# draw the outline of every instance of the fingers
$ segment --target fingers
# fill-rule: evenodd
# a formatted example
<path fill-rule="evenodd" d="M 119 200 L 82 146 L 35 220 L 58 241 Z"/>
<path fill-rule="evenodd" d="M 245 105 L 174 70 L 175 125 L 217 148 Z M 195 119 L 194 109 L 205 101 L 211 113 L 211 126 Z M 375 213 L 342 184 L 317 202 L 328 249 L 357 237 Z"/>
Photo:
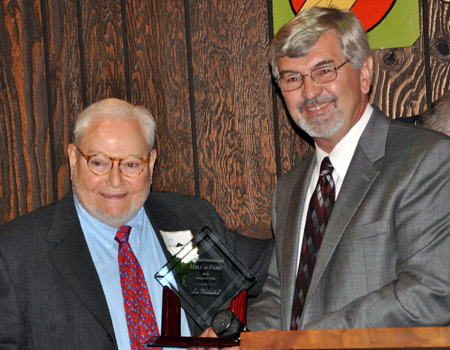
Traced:
<path fill-rule="evenodd" d="M 234 347 L 222 348 L 220 349 L 216 347 L 206 347 L 208 348 L 202 347 L 191 347 L 186 349 L 189 350 L 240 350 L 240 346 L 232 346 Z M 209 326 L 200 336 L 200 337 L 215 338 L 219 338 L 212 328 L 210 327 Z"/>

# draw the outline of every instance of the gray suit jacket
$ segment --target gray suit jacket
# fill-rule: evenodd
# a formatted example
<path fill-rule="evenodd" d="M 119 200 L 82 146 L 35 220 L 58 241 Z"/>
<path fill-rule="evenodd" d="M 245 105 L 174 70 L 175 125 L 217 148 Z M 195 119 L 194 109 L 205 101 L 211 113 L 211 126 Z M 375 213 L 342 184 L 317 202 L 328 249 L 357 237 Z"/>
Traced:
<path fill-rule="evenodd" d="M 450 325 L 450 140 L 445 135 L 389 119 L 376 109 L 359 141 L 327 226 L 317 260 L 299 329 L 365 328 L 386 327 L 432 326 Z M 270 265 L 268 278 L 261 294 L 249 309 L 248 324 L 250 330 L 273 328 L 286 330 L 290 327 L 299 242 L 300 221 L 307 189 L 315 163 L 315 153 L 280 178 L 273 196 L 272 217 L 276 244 Z"/>
<path fill-rule="evenodd" d="M 114 332 L 105 297 L 78 220 L 73 200 L 73 195 L 70 193 L 56 203 L 34 211 L 0 227 L 0 349 L 97 349 L 117 349 Z M 267 269 L 265 258 L 271 251 L 271 241 L 247 238 L 225 229 L 223 221 L 208 202 L 198 198 L 172 193 L 151 192 L 144 206 L 152 224 L 158 234 L 160 230 L 172 231 L 189 229 L 196 233 L 208 226 L 222 238 L 225 242 L 252 270 L 263 283 L 265 278 L 264 273 Z M 257 285 L 254 289 L 254 293 L 258 293 L 261 286 Z"/>

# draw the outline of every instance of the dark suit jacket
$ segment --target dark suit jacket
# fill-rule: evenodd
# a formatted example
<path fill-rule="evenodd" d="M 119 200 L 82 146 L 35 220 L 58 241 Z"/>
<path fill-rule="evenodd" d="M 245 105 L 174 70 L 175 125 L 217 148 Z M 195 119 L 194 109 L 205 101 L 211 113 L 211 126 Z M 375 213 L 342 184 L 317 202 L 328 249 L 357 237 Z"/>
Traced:
<path fill-rule="evenodd" d="M 115 336 L 105 297 L 77 217 L 72 192 L 58 202 L 23 216 L 0 227 L 0 349 L 84 349 L 116 349 Z M 232 250 L 264 281 L 265 257 L 271 249 L 270 241 L 247 238 L 225 229 L 223 222 L 211 205 L 205 200 L 180 194 L 151 192 L 144 206 L 148 216 L 156 232 L 160 230 L 173 231 L 190 229 L 193 233 L 200 232 L 204 226 L 208 226 L 221 237 Z M 255 294 L 261 286 L 257 285 L 254 289 Z M 248 249 L 250 243 L 253 250 Z"/>
<path fill-rule="evenodd" d="M 328 223 L 318 255 L 299 328 L 303 329 L 400 327 L 449 325 L 450 318 L 450 139 L 442 134 L 389 119 L 375 109 L 359 141 Z M 248 326 L 253 330 L 276 328 L 285 330 L 290 328 L 299 243 L 300 222 L 307 189 L 315 163 L 314 153 L 280 179 L 273 196 L 272 209 L 272 220 L 276 245 L 269 269 L 269 276 L 261 294 L 249 309 Z"/>

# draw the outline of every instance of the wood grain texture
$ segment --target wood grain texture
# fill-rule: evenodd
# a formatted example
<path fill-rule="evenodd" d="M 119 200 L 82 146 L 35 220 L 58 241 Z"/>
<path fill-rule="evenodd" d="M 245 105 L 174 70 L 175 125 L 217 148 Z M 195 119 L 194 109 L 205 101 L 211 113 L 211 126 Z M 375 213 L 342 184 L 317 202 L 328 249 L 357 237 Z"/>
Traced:
<path fill-rule="evenodd" d="M 295 331 L 268 331 L 248 332 L 242 333 L 240 345 L 242 350 L 303 349 L 336 349 L 387 349 L 401 349 L 405 350 L 410 349 L 448 349 L 450 346 L 450 333 L 447 327 L 411 327 L 409 328 L 347 329 L 313 330 Z"/>
<path fill-rule="evenodd" d="M 119 0 L 100 0 L 96 1 L 84 0 L 80 0 L 80 7 L 81 9 L 78 20 L 82 22 L 82 34 L 81 32 L 83 52 L 81 58 L 84 69 L 84 79 L 85 85 L 83 87 L 86 98 L 86 106 L 101 99 L 111 97 L 126 99 L 126 80 L 125 67 L 121 5 Z"/>
<path fill-rule="evenodd" d="M 195 114 L 197 126 L 197 139 L 199 158 L 200 196 L 209 199 L 216 207 L 225 220 L 228 226 L 244 234 L 259 237 L 266 237 L 270 235 L 270 198 L 275 182 L 275 163 L 273 125 L 270 92 L 270 76 L 267 68 L 268 30 L 266 1 L 249 2 L 232 0 L 216 2 L 205 1 L 190 2 L 193 67 L 194 71 Z"/>
<path fill-rule="evenodd" d="M 374 77 L 371 95 L 371 102 L 379 108 L 387 115 L 393 118 L 403 117 L 417 114 L 426 106 L 425 73 L 424 61 L 421 54 L 422 40 L 418 40 L 412 47 L 395 49 L 377 50 L 374 51 Z"/>
<path fill-rule="evenodd" d="M 184 2 L 177 0 L 170 0 L 162 2 L 151 2 L 139 0 L 126 1 L 126 10 L 128 22 L 127 26 L 131 83 L 131 94 L 130 98 L 133 103 L 144 105 L 151 111 L 157 122 L 157 148 L 158 154 L 153 185 L 154 190 L 167 190 L 194 195 L 194 176 L 192 127 L 190 118 L 188 68 Z"/>
<path fill-rule="evenodd" d="M 2 197 L 0 205 L 2 220 L 9 220 L 48 203 L 53 200 L 53 195 L 49 140 L 47 104 L 47 91 L 44 76 L 45 66 L 40 1 L 3 1 L 0 12 L 1 21 L 0 25 L 1 55 L 0 61 L 1 71 L 1 81 L 0 96 L 2 108 L 1 151 L 1 181 L 0 190 Z"/>
<path fill-rule="evenodd" d="M 430 78 L 432 87 L 431 96 L 432 94 L 432 101 L 437 100 L 446 90 L 450 90 L 450 3 L 440 0 L 430 0 L 430 7 L 429 16 L 430 30 L 429 34 L 430 40 L 430 62 L 431 74 Z"/>
<path fill-rule="evenodd" d="M 53 168 L 54 180 L 56 184 L 56 199 L 60 198 L 70 190 L 70 179 L 67 155 L 67 146 L 72 140 L 72 128 L 75 117 L 82 111 L 82 93 L 80 51 L 78 39 L 78 26 L 77 9 L 75 0 L 57 1 L 47 0 L 46 4 L 47 14 L 47 26 L 48 60 L 47 81 L 49 100 L 50 130 L 50 137 L 52 141 Z"/>

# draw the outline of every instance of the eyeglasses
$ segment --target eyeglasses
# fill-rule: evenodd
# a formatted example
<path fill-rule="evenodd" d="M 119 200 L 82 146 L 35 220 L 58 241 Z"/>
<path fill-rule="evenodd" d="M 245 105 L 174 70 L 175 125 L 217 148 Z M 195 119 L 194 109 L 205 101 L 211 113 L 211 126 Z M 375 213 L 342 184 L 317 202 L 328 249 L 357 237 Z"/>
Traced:
<path fill-rule="evenodd" d="M 114 158 L 101 154 L 85 155 L 76 145 L 76 148 L 85 159 L 86 159 L 89 170 L 96 175 L 100 176 L 108 174 L 112 170 L 114 162 L 118 160 L 119 168 L 120 172 L 124 175 L 131 178 L 136 177 L 142 173 L 145 165 L 149 161 L 150 153 L 147 159 L 144 159 L 139 157 L 131 156 L 123 158 Z"/>
<path fill-rule="evenodd" d="M 288 73 L 280 77 L 277 81 L 278 85 L 283 92 L 287 92 L 299 89 L 303 84 L 305 76 L 310 76 L 315 83 L 322 84 L 330 82 L 337 78 L 337 70 L 339 69 L 347 63 L 353 58 L 351 57 L 343 63 L 337 67 L 330 65 L 319 67 L 312 70 L 309 74 L 293 73 Z"/>

